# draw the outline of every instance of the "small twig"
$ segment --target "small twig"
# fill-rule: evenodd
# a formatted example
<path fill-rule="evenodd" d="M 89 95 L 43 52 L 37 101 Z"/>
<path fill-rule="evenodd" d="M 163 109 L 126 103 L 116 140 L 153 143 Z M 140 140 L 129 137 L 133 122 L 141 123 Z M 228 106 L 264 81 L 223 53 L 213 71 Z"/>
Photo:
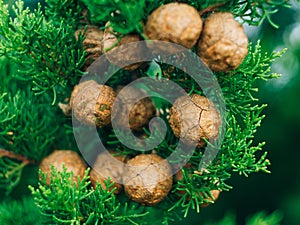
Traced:
<path fill-rule="evenodd" d="M 225 5 L 227 2 L 222 2 L 224 3 L 221 3 L 214 5 L 208 7 L 204 9 L 199 12 L 200 16 L 201 16 L 206 13 L 213 11 L 214 11 L 221 6 Z"/>
<path fill-rule="evenodd" d="M 18 161 L 22 161 L 25 165 L 30 164 L 35 164 L 37 163 L 33 160 L 31 160 L 24 156 L 19 154 L 15 154 L 14 152 L 2 149 L 0 149 L 0 157 L 7 157 L 18 160 Z"/>
<path fill-rule="evenodd" d="M 59 102 L 58 105 L 60 109 L 61 109 L 65 116 L 71 116 L 72 114 L 72 109 L 69 104 L 66 104 Z"/>

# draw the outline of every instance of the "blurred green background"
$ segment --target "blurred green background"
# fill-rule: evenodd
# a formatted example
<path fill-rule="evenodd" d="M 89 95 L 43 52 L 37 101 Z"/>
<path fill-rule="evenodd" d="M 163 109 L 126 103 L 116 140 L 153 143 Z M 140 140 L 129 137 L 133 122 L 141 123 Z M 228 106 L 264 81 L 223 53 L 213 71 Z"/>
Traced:
<path fill-rule="evenodd" d="M 287 47 L 288 49 L 287 53 L 273 64 L 272 71 L 283 74 L 281 78 L 275 80 L 267 83 L 259 83 L 260 91 L 258 95 L 262 103 L 266 103 L 270 106 L 263 112 L 267 115 L 256 135 L 256 143 L 265 140 L 267 143 L 265 148 L 269 153 L 269 158 L 272 164 L 270 168 L 272 174 L 255 174 L 250 176 L 250 178 L 241 177 L 236 175 L 230 180 L 230 184 L 235 187 L 231 192 L 222 193 L 218 201 L 214 205 L 204 209 L 200 215 L 192 214 L 186 222 L 184 223 L 194 225 L 206 224 L 210 221 L 217 221 L 230 213 L 236 216 L 238 224 L 244 224 L 247 217 L 261 211 L 265 211 L 269 213 L 279 210 L 284 216 L 284 220 L 282 224 L 293 225 L 300 225 L 300 148 L 298 142 L 300 142 L 300 28 L 300 7 L 298 3 L 292 3 L 292 8 L 282 8 L 278 13 L 273 16 L 273 21 L 280 26 L 279 29 L 272 28 L 268 22 L 263 23 L 260 27 L 246 27 L 250 41 L 256 42 L 259 38 L 264 49 L 268 51 L 277 50 Z M 27 185 L 36 182 L 26 179 L 26 173 L 36 172 L 36 168 L 29 168 L 25 169 L 25 173 L 20 185 L 14 191 L 14 196 L 19 196 L 24 192 Z M 26 0 L 27 5 L 33 8 L 36 6 L 36 0 Z"/>

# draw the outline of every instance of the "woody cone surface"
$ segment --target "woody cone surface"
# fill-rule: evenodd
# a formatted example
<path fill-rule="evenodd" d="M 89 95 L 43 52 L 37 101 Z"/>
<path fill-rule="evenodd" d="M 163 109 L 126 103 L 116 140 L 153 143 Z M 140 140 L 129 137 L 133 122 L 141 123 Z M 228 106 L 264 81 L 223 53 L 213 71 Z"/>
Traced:
<path fill-rule="evenodd" d="M 197 46 L 197 53 L 204 62 L 214 71 L 220 71 L 224 72 L 238 68 L 238 67 L 243 61 L 248 52 L 248 39 L 241 24 L 234 20 L 232 13 L 222 12 L 218 12 L 210 15 L 205 21 L 203 29 L 200 40 Z"/>
<path fill-rule="evenodd" d="M 124 185 L 126 194 L 134 201 L 141 203 L 143 205 L 154 205 L 160 202 L 164 199 L 171 189 L 172 185 L 172 178 L 171 169 L 169 163 L 162 158 L 155 154 L 141 154 L 132 159 L 127 162 L 127 168 L 123 178 Z"/>
<path fill-rule="evenodd" d="M 177 99 L 174 104 L 170 110 L 170 117 L 169 122 L 175 136 L 182 139 L 185 143 L 193 145 L 197 145 L 197 147 L 203 147 L 207 143 L 202 139 L 215 139 L 218 137 L 219 131 L 222 121 L 219 112 L 212 102 L 208 98 L 196 94 L 192 94 L 189 98 L 188 96 L 183 96 Z"/>
<path fill-rule="evenodd" d="M 73 172 L 74 176 L 72 181 L 77 182 L 78 176 L 82 178 L 84 175 L 86 167 L 87 169 L 86 165 L 83 160 L 79 155 L 79 154 L 73 151 L 69 150 L 56 150 L 48 156 L 44 158 L 41 162 L 39 166 L 42 171 L 45 175 L 47 175 L 46 183 L 50 186 L 51 169 L 51 165 L 53 165 L 55 169 L 59 171 L 63 171 L 63 164 L 66 168 L 68 173 L 69 172 Z"/>

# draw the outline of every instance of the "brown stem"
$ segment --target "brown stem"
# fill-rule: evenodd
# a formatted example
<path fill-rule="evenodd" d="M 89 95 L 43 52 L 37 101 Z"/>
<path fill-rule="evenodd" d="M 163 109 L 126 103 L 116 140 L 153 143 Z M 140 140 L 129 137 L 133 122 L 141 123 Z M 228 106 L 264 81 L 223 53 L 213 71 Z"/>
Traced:
<path fill-rule="evenodd" d="M 33 160 L 31 160 L 26 157 L 19 154 L 15 154 L 14 152 L 2 149 L 0 149 L 0 157 L 7 157 L 18 160 L 18 161 L 22 161 L 25 165 L 30 164 L 35 164 L 37 163 Z"/>
<path fill-rule="evenodd" d="M 203 14 L 204 14 L 215 10 L 221 6 L 225 5 L 227 2 L 222 2 L 224 3 L 219 3 L 215 5 L 210 6 L 204 9 L 199 12 L 201 17 Z"/>

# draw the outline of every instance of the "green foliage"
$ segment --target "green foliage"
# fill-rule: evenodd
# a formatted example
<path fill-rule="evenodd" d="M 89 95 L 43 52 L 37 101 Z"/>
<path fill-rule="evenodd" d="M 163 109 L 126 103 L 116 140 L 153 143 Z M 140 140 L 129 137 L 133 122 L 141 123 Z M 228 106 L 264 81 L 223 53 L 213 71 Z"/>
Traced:
<path fill-rule="evenodd" d="M 18 89 L 17 87 L 20 85 L 18 82 L 14 81 L 11 75 L 16 73 L 18 69 L 15 64 L 14 64 L 6 57 L 0 57 L 0 71 L 1 82 L 0 86 L 3 90 L 11 92 L 16 92 L 14 91 Z"/>
<path fill-rule="evenodd" d="M 296 187 L 295 191 L 289 191 L 288 195 L 284 200 L 283 206 L 281 206 L 284 210 L 285 217 L 287 220 L 287 224 L 295 225 L 300 223 L 300 217 L 299 213 L 300 209 L 300 195 L 298 189 L 299 191 L 299 183 Z"/>
<path fill-rule="evenodd" d="M 179 69 L 176 67 L 157 62 L 158 63 L 159 63 L 160 69 L 161 67 L 160 71 L 155 72 L 162 75 L 158 75 L 158 80 L 160 76 L 164 78 L 169 79 L 178 84 L 182 88 L 189 94 L 197 94 L 202 95 L 203 93 L 198 83 L 194 80 L 187 74 L 183 71 Z M 188 65 L 188 63 L 184 58 L 182 64 L 184 65 Z M 151 77 L 151 75 L 147 73 L 149 73 L 149 71 L 146 72 L 147 76 Z M 150 66 L 149 70 L 152 68 Z"/>
<path fill-rule="evenodd" d="M 216 222 L 211 222 L 204 224 L 207 225 L 235 225 L 236 223 L 235 215 L 231 214 L 232 213 L 227 213 L 220 221 Z"/>
<path fill-rule="evenodd" d="M 0 156 L 0 190 L 2 190 L 3 194 L 7 196 L 8 195 L 10 194 L 13 189 L 19 182 L 20 181 L 23 170 L 23 169 L 26 165 L 26 163 L 20 163 L 13 160 L 7 157 Z"/>
<path fill-rule="evenodd" d="M 245 59 L 238 69 L 229 73 L 228 75 L 220 73 L 218 77 L 219 82 L 222 88 L 223 93 L 226 103 L 226 107 L 230 113 L 236 115 L 240 115 L 243 119 L 247 113 L 256 110 L 255 102 L 259 101 L 252 95 L 258 92 L 258 88 L 255 87 L 257 81 L 261 80 L 266 81 L 271 79 L 280 77 L 280 75 L 275 73 L 271 73 L 271 63 L 275 60 L 279 58 L 285 53 L 287 49 L 283 49 L 283 50 L 279 52 L 275 51 L 270 54 L 267 52 L 263 52 L 261 48 L 260 41 L 255 45 L 249 44 L 249 52 Z"/>
<path fill-rule="evenodd" d="M 57 105 L 52 105 L 53 101 L 53 97 L 60 101 L 69 96 L 73 84 L 77 81 L 78 77 L 74 71 L 80 64 L 80 62 L 72 62 L 73 64 L 68 66 L 68 60 L 75 60 L 71 57 L 75 50 L 67 48 L 68 43 L 76 49 L 71 42 L 74 39 L 72 26 L 62 26 L 64 21 L 62 18 L 59 25 L 52 24 L 51 20 L 47 21 L 40 8 L 32 13 L 28 9 L 24 9 L 21 1 L 16 2 L 14 9 L 15 14 L 15 18 L 10 18 L 8 8 L 1 0 L 0 3 L 0 21 L 1 25 L 0 30 L 0 55 L 5 55 L 0 58 L 1 79 L 0 90 L 0 148 L 8 150 L 16 154 L 20 154 L 34 160 L 39 161 L 52 151 L 55 145 L 58 147 L 62 146 L 68 148 L 73 147 L 72 133 L 68 133 L 65 124 L 67 122 L 72 122 L 64 118 Z M 20 179 L 21 173 L 25 164 L 20 162 L 19 163 L 6 157 L 1 157 L 1 176 L 0 180 L 1 186 L 8 193 L 17 185 Z M 68 70 L 70 77 L 57 76 L 56 72 L 61 73 Z M 46 66 L 45 60 L 48 55 L 52 62 Z M 43 95 L 37 96 L 32 90 L 39 92 L 45 91 Z M 81 46 L 82 38 L 75 44 Z M 59 96 L 53 95 L 52 92 L 47 92 L 48 88 Z M 53 65 L 52 69 L 47 67 Z M 59 64 L 55 64 L 55 59 Z M 69 36 L 64 39 L 63 36 Z M 56 41 L 55 45 L 51 43 Z M 47 8 L 48 12 L 51 10 Z"/>
<path fill-rule="evenodd" d="M 228 191 L 231 187 L 225 182 L 231 177 L 231 172 L 236 172 L 241 175 L 247 176 L 251 173 L 262 171 L 263 172 L 269 172 L 267 167 L 271 164 L 266 157 L 267 152 L 257 153 L 263 150 L 262 149 L 264 142 L 254 145 L 253 142 L 254 135 L 261 123 L 264 116 L 260 114 L 266 105 L 259 106 L 256 102 L 259 100 L 253 97 L 251 93 L 259 91 L 255 86 L 257 81 L 271 79 L 279 76 L 270 72 L 270 63 L 283 54 L 285 50 L 278 52 L 274 52 L 271 54 L 263 53 L 259 42 L 254 48 L 250 46 L 248 55 L 241 66 L 235 71 L 229 74 L 219 74 L 219 81 L 225 98 L 227 115 L 225 136 L 220 150 L 214 162 L 201 175 L 193 173 L 193 169 L 185 168 L 182 171 L 184 176 L 182 180 L 176 184 L 174 192 L 183 191 L 182 198 L 175 203 L 172 209 L 177 207 L 182 208 L 185 216 L 191 208 L 200 211 L 199 204 L 205 202 L 203 196 L 210 196 L 209 190 L 221 190 Z M 203 154 L 196 152 L 196 158 L 201 158 Z M 197 165 L 194 160 L 194 155 L 191 160 L 192 164 Z M 185 199 L 192 199 L 186 203 Z"/>
<path fill-rule="evenodd" d="M 88 179 L 88 169 L 83 180 L 78 179 L 77 184 L 73 182 L 73 175 L 65 170 L 61 172 L 52 169 L 51 186 L 46 185 L 45 175 L 41 173 L 42 180 L 37 188 L 30 187 L 36 203 L 45 217 L 47 224 L 148 224 L 155 210 L 163 224 L 168 224 L 176 210 L 182 211 L 179 217 L 187 216 L 192 209 L 200 212 L 200 203 L 211 203 L 211 190 L 229 191 L 232 187 L 226 183 L 233 172 L 246 176 L 254 172 L 269 172 L 267 167 L 270 163 L 266 157 L 267 153 L 262 151 L 263 143 L 253 145 L 253 137 L 263 118 L 262 111 L 266 106 L 258 104 L 253 94 L 258 91 L 256 87 L 258 80 L 268 80 L 279 76 L 270 72 L 270 64 L 285 52 L 263 53 L 259 42 L 255 46 L 249 45 L 249 53 L 243 63 L 237 70 L 226 73 L 217 73 L 218 78 L 226 103 L 226 126 L 225 137 L 218 155 L 212 164 L 200 173 L 195 171 L 204 153 L 202 149 L 196 149 L 189 161 L 194 168 L 182 168 L 183 179 L 174 184 L 172 192 L 162 203 L 154 207 L 141 207 L 134 203 L 127 204 L 128 198 L 122 202 L 110 191 L 105 190 L 99 185 L 95 190 L 91 188 Z M 83 37 L 79 36 L 78 41 L 74 36 L 74 30 L 80 21 L 83 7 L 74 0 L 48 0 L 44 15 L 40 7 L 32 12 L 24 8 L 22 1 L 17 1 L 13 9 L 16 16 L 13 20 L 9 15 L 8 8 L 0 1 L 0 54 L 17 65 L 18 71 L 3 65 L 4 71 L 0 76 L 3 80 L 0 91 L 0 146 L 17 154 L 21 154 L 37 161 L 46 156 L 54 147 L 67 146 L 71 149 L 75 149 L 71 139 L 73 134 L 70 118 L 66 119 L 59 110 L 56 103 L 69 96 L 72 88 L 78 81 L 79 77 L 83 74 L 80 70 L 86 58 L 82 45 Z M 174 1 L 132 0 L 85 0 L 93 22 L 102 26 L 109 20 L 114 30 L 123 34 L 134 32 L 142 33 L 142 25 L 152 11 L 160 5 Z M 285 1 L 280 2 L 270 1 L 211 1 L 190 0 L 186 2 L 201 11 L 209 7 L 209 10 L 231 11 L 249 24 L 258 25 L 266 17 L 270 22 L 270 16 L 280 5 L 286 5 Z M 135 71 L 137 76 L 163 77 L 168 78 L 182 86 L 189 94 L 202 92 L 195 82 L 182 71 L 153 61 L 148 68 Z M 6 157 L 0 157 L 1 168 L 0 187 L 9 192 L 18 182 L 24 165 Z M 107 145 L 116 149 L 121 154 L 135 155 L 137 152 L 123 146 L 112 131 L 106 128 L 99 131 L 101 137 Z M 173 152 L 177 144 L 177 139 L 169 128 L 164 141 L 154 149 L 161 157 L 166 157 Z M 134 74 L 121 70 L 107 83 L 114 87 L 129 81 L 123 78 Z M 248 221 L 250 225 L 264 221 L 270 224 L 280 217 L 259 214 Z M 167 122 L 167 113 L 169 105 L 155 100 L 156 105 L 163 112 L 162 116 Z M 181 157 L 187 157 L 183 151 Z M 144 133 L 150 133 L 145 128 Z"/>
<path fill-rule="evenodd" d="M 173 207 L 181 207 L 186 215 L 190 209 L 196 208 L 198 212 L 200 209 L 196 207 L 204 201 L 202 194 L 206 193 L 209 197 L 209 190 L 229 190 L 231 187 L 224 182 L 230 178 L 231 171 L 236 172 L 241 175 L 247 176 L 251 173 L 260 171 L 264 172 L 268 172 L 267 166 L 271 164 L 266 157 L 267 152 L 256 154 L 263 149 L 264 142 L 254 145 L 253 142 L 254 135 L 261 123 L 264 116 L 260 114 L 266 105 L 260 106 L 256 104 L 257 99 L 252 96 L 252 92 L 259 91 L 255 86 L 257 81 L 271 79 L 279 76 L 270 72 L 270 63 L 283 54 L 285 50 L 278 52 L 274 52 L 270 55 L 261 51 L 260 42 L 253 48 L 249 46 L 249 54 L 240 68 L 230 74 L 219 74 L 219 81 L 225 98 L 227 115 L 225 136 L 219 153 L 214 161 L 200 177 L 198 174 L 186 175 L 182 181 L 177 184 L 175 190 L 184 191 L 184 195 Z M 183 169 L 185 175 L 193 173 L 187 169 Z M 193 200 L 184 204 L 186 198 L 190 198 Z M 195 158 L 202 158 L 201 153 Z"/>
<path fill-rule="evenodd" d="M 188 4 L 194 7 L 199 11 L 201 16 L 206 13 L 209 13 L 216 10 L 224 10 L 228 11 L 228 4 L 233 1 L 225 0 L 162 0 L 164 1 L 160 1 L 164 4 L 175 2 L 180 2 Z"/>
<path fill-rule="evenodd" d="M 75 183 L 73 173 L 67 172 L 66 168 L 61 172 L 52 167 L 51 173 L 50 186 L 46 184 L 46 175 L 40 171 L 41 180 L 37 189 L 30 187 L 36 203 L 42 213 L 47 219 L 46 224 L 98 224 L 141 224 L 134 222 L 136 219 L 147 214 L 148 213 L 136 213 L 135 206 L 128 207 L 127 203 L 121 204 L 113 193 L 114 190 L 108 191 L 113 185 L 109 180 L 106 182 L 107 188 L 103 189 L 101 185 L 98 184 L 95 190 L 90 186 L 89 176 L 88 178 L 89 169 L 87 169 L 83 178 L 81 179 L 78 177 Z"/>
<path fill-rule="evenodd" d="M 46 99 L 43 97 L 38 98 L 29 90 L 17 91 L 14 95 L 8 92 L 3 92 L 1 87 L 0 89 L 0 93 L 2 93 L 0 97 L 0 147 L 16 154 L 20 154 L 36 161 L 40 161 L 53 150 L 54 143 L 57 137 L 64 134 L 64 130 L 60 128 L 59 120 L 56 118 L 55 107 L 51 105 L 51 99 Z M 7 157 L 2 157 L 0 153 L 1 174 L 0 172 L 0 187 L 5 190 L 8 195 L 11 191 L 18 183 L 22 174 L 23 169 L 26 163 L 12 160 Z"/>
<path fill-rule="evenodd" d="M 278 27 L 272 20 L 271 16 L 276 13 L 277 13 L 280 7 L 289 7 L 288 1 L 284 0 L 276 0 L 272 1 L 264 0 L 245 1 L 241 0 L 238 0 L 234 1 L 229 1 L 228 6 L 230 6 L 231 10 L 235 15 L 240 17 L 242 18 L 244 22 L 248 23 L 250 25 L 259 26 L 266 18 L 270 24 L 275 27 L 278 28 Z"/>
<path fill-rule="evenodd" d="M 0 7 L 0 50 L 1 60 L 0 109 L 0 147 L 16 154 L 20 154 L 36 161 L 40 161 L 53 150 L 54 146 L 70 148 L 73 144 L 72 135 L 64 126 L 68 122 L 63 116 L 56 104 L 52 105 L 55 100 L 61 101 L 69 95 L 71 90 L 81 74 L 80 68 L 84 60 L 81 36 L 77 42 L 74 36 L 75 17 L 71 16 L 71 9 L 67 10 L 71 3 L 65 2 L 57 8 L 69 15 L 69 21 L 59 17 L 59 13 L 51 11 L 55 9 L 55 2 L 51 1 L 46 9 L 47 14 L 51 19 L 44 16 L 40 7 L 32 13 L 28 8 L 24 10 L 24 3 L 18 0 L 13 7 L 15 18 L 10 17 L 8 7 L 0 0 Z M 6 157 L 1 157 L 1 175 L 0 179 L 1 187 L 8 193 L 18 184 L 25 163 L 19 163 Z M 34 93 L 43 94 L 38 96 Z"/>
<path fill-rule="evenodd" d="M 148 16 L 146 12 L 148 12 L 152 9 L 156 8 L 160 1 L 148 0 L 143 0 L 139 1 L 131 0 L 122 1 L 116 0 L 83 0 L 87 6 L 91 14 L 91 18 L 93 22 L 102 24 L 103 25 L 108 21 L 110 21 L 112 27 L 115 31 L 120 33 L 125 34 L 136 31 L 137 32 L 142 33 L 142 21 Z M 153 6 L 149 8 L 149 5 Z"/>
<path fill-rule="evenodd" d="M 33 91 L 39 94 L 49 91 L 53 92 L 54 101 L 56 98 L 57 86 L 66 87 L 74 86 L 82 74 L 80 70 L 84 61 L 84 52 L 82 46 L 83 37 L 81 35 L 77 41 L 74 35 L 74 26 L 78 22 L 74 20 L 66 21 L 62 18 L 57 25 L 57 17 L 54 22 L 45 18 L 40 7 L 32 13 L 28 8 L 24 10 L 24 3 L 18 0 L 12 8 L 16 16 L 13 20 L 9 15 L 8 7 L 4 5 L 2 0 L 0 2 L 0 36 L 3 36 L 0 40 L 0 56 L 4 55 L 19 65 L 19 71 L 16 75 L 17 78 L 31 83 Z M 52 8 L 46 8 L 46 12 L 50 13 Z"/>
<path fill-rule="evenodd" d="M 140 1 L 128 0 L 83 0 L 91 14 L 91 20 L 95 23 L 103 25 L 109 20 L 114 31 L 124 34 L 132 32 L 142 33 L 142 25 L 146 20 L 150 13 L 161 5 L 173 2 L 184 2 L 195 7 L 198 11 L 213 11 L 217 10 L 224 11 L 230 11 L 236 16 L 240 17 L 248 24 L 257 26 L 260 25 L 263 20 L 267 19 L 273 26 L 277 26 L 271 21 L 271 15 L 277 12 L 280 6 L 288 7 L 287 1 L 268 1 L 254 0 L 250 1 L 236 0 L 189 0 L 185 1 L 163 0 L 156 1 L 152 0 L 144 0 Z"/>
<path fill-rule="evenodd" d="M 266 212 L 260 212 L 256 214 L 248 219 L 246 225 L 279 225 L 281 222 L 283 217 L 281 213 L 277 211 L 276 211 L 269 215 L 268 216 Z"/>
<path fill-rule="evenodd" d="M 40 225 L 42 222 L 42 217 L 39 210 L 38 209 L 35 205 L 33 199 L 29 197 L 25 197 L 20 200 L 16 200 L 9 198 L 6 199 L 0 203 L 0 217 L 1 225 Z"/>
<path fill-rule="evenodd" d="M 79 23 L 83 16 L 82 15 L 83 7 L 80 1 L 74 0 L 46 0 L 46 5 L 45 14 L 48 20 L 52 20 L 59 26 L 61 22 L 62 18 L 64 21 L 64 23 L 74 25 L 72 26 L 76 27 L 78 23 Z"/>
<path fill-rule="evenodd" d="M 255 146 L 252 144 L 255 132 L 260 125 L 262 120 L 264 117 L 261 113 L 266 106 L 257 104 L 258 99 L 253 96 L 253 93 L 258 92 L 258 88 L 255 88 L 258 80 L 266 80 L 279 77 L 279 75 L 271 72 L 270 64 L 277 58 L 281 57 L 287 49 L 285 49 L 279 52 L 274 52 L 270 54 L 262 51 L 259 41 L 255 47 L 249 46 L 249 53 L 241 66 L 237 70 L 232 72 L 229 77 L 222 74 L 220 74 L 219 78 L 226 104 L 228 114 L 227 121 L 227 129 L 221 151 L 221 165 L 226 164 L 226 160 L 231 160 L 232 170 L 246 176 L 250 173 L 259 171 L 268 172 L 267 167 L 270 163 L 266 158 L 266 152 L 261 155 L 259 159 L 256 159 L 255 155 L 257 151 L 261 151 L 264 144 L 264 142 L 260 143 Z"/>
<path fill-rule="evenodd" d="M 231 170 L 238 173 L 239 175 L 243 175 L 247 177 L 250 173 L 263 171 L 262 172 L 270 173 L 269 172 L 267 167 L 271 164 L 267 158 L 266 160 L 267 152 L 263 152 L 261 156 L 256 155 L 258 151 L 261 151 L 265 143 L 263 142 L 253 146 L 253 138 L 257 128 L 260 126 L 261 120 L 265 117 L 259 115 L 263 108 L 261 106 L 257 112 L 253 113 L 249 113 L 247 119 L 244 121 L 247 125 L 245 129 L 241 128 L 233 116 L 228 119 L 227 123 L 228 129 L 226 133 L 220 154 L 221 166 L 218 166 L 217 170 L 225 169 L 229 172 Z M 235 135 L 233 139 L 231 135 Z"/>
<path fill-rule="evenodd" d="M 276 211 L 269 215 L 268 216 L 266 212 L 259 212 L 252 216 L 247 219 L 246 225 L 277 225 L 281 224 L 282 219 L 282 215 L 280 212 Z M 218 222 L 214 222 L 206 223 L 205 225 L 237 225 L 235 217 L 233 214 L 226 214 L 224 218 L 220 221 Z"/>
<path fill-rule="evenodd" d="M 52 150 L 55 134 L 59 128 L 55 121 L 54 107 L 49 104 L 50 100 L 44 102 L 42 98 L 37 99 L 29 89 L 27 92 L 19 92 L 12 96 L 6 93 L 2 94 L 0 101 L 0 108 L 1 112 L 0 117 L 0 137 L 1 147 L 19 154 L 19 153 L 32 159 L 39 161 L 44 157 Z M 46 109 L 48 117 L 43 116 Z"/>
<path fill-rule="evenodd" d="M 210 166 L 200 174 L 193 171 L 198 167 L 204 153 L 202 149 L 196 149 L 190 159 L 189 160 L 193 168 L 182 168 L 183 178 L 182 180 L 174 184 L 173 191 L 169 196 L 171 201 L 169 211 L 180 209 L 183 213 L 185 218 L 191 210 L 201 211 L 200 204 L 205 203 L 214 203 L 207 198 L 211 197 L 210 190 L 218 190 L 227 191 L 232 188 L 227 182 L 233 172 L 248 177 L 251 173 L 260 172 L 269 173 L 268 168 L 270 162 L 267 158 L 267 152 L 263 152 L 262 148 L 266 143 L 253 144 L 254 135 L 259 127 L 264 116 L 262 112 L 266 105 L 257 105 L 258 99 L 253 96 L 258 92 L 258 81 L 266 81 L 280 76 L 271 72 L 271 63 L 278 58 L 282 56 L 286 50 L 271 53 L 263 52 L 261 48 L 260 41 L 255 45 L 249 44 L 249 53 L 242 64 L 237 70 L 226 73 L 218 73 L 217 75 L 224 97 L 226 105 L 226 127 L 225 136 L 217 157 Z M 157 77 L 161 76 L 179 84 L 183 88 L 190 94 L 202 94 L 200 87 L 184 72 L 172 66 L 156 63 L 153 69 L 153 61 L 146 71 L 140 70 L 141 76 Z M 171 154 L 177 146 L 178 140 L 174 135 L 169 126 L 167 133 L 164 139 L 159 145 L 154 148 L 155 152 L 162 157 L 165 158 Z M 115 149 L 121 154 L 135 156 L 136 152 L 123 145 L 112 131 L 108 136 L 102 135 L 109 147 Z M 159 108 L 164 112 L 161 116 L 168 125 L 167 111 L 171 105 L 162 103 Z M 153 134 L 145 129 L 143 134 L 151 135 L 158 137 L 162 136 L 159 130 L 155 130 Z M 191 156 L 182 151 L 180 160 L 185 159 Z M 134 143 L 126 134 L 122 134 L 124 139 Z M 117 82 L 117 78 L 112 80 Z M 147 91 L 147 87 L 142 87 Z M 176 164 L 176 160 L 172 163 Z"/>

